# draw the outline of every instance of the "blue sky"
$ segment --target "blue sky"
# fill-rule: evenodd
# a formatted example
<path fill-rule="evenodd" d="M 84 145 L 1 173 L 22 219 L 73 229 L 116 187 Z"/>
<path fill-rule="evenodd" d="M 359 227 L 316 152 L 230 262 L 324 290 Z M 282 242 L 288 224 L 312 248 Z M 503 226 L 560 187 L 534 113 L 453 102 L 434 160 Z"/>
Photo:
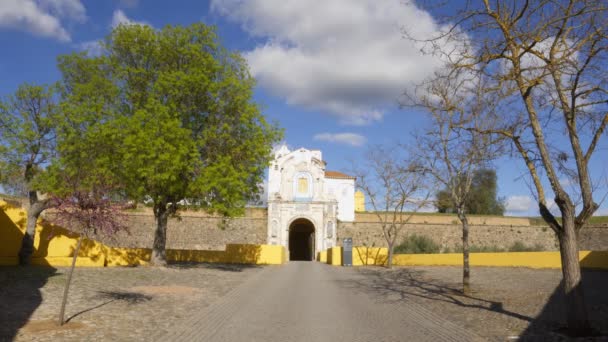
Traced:
<path fill-rule="evenodd" d="M 258 82 L 255 98 L 261 104 L 265 114 L 285 129 L 285 142 L 293 148 L 303 147 L 322 150 L 329 169 L 348 171 L 352 161 L 360 160 L 368 144 L 411 143 L 411 134 L 424 128 L 426 120 L 424 114 L 398 108 L 399 95 L 419 82 L 437 67 L 438 61 L 420 54 L 418 49 L 404 39 L 398 30 L 404 27 L 421 34 L 433 32 L 437 28 L 432 15 L 398 0 L 353 2 L 346 0 L 328 2 L 320 0 L 301 1 L 261 0 L 242 1 L 148 0 L 1 0 L 0 5 L 0 46 L 5 47 L 0 58 L 0 97 L 12 93 L 21 82 L 49 83 L 60 79 L 55 63 L 58 55 L 86 49 L 95 54 L 95 42 L 105 37 L 117 23 L 144 23 L 159 28 L 167 24 L 184 25 L 199 21 L 217 26 L 219 35 L 224 45 L 245 55 Z M 496 162 L 499 182 L 499 195 L 508 199 L 509 215 L 537 215 L 537 210 L 525 181 L 520 177 L 526 174 L 524 162 L 505 158 Z M 605 137 L 592 162 L 592 172 L 595 178 L 606 177 L 607 142 Z M 597 191 L 596 200 L 601 200 L 606 191 L 605 187 Z M 603 203 L 600 213 L 608 216 L 608 205 Z"/>

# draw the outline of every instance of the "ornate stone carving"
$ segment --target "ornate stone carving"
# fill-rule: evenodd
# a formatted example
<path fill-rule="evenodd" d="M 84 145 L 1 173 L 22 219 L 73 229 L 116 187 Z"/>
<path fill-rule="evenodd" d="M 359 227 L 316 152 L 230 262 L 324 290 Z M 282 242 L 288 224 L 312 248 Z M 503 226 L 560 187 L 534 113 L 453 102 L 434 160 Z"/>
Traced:
<path fill-rule="evenodd" d="M 273 220 L 272 223 L 271 232 L 271 236 L 273 237 L 277 237 L 278 233 L 278 226 L 279 224 L 277 220 Z"/>
<path fill-rule="evenodd" d="M 332 221 L 328 221 L 327 224 L 326 230 L 326 234 L 327 238 L 333 238 L 334 225 Z"/>

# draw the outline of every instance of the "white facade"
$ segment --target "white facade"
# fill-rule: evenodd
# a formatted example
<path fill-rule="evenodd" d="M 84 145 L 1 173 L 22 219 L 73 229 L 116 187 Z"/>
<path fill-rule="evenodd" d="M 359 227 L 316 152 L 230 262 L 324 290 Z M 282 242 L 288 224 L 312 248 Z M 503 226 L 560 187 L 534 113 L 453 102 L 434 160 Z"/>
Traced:
<path fill-rule="evenodd" d="M 284 146 L 275 152 L 275 157 L 270 166 L 268 184 L 268 244 L 283 245 L 291 252 L 295 245 L 306 243 L 308 249 L 306 258 L 315 256 L 317 252 L 335 246 L 337 241 L 337 220 L 344 221 L 354 221 L 354 178 L 340 173 L 325 170 L 326 163 L 322 159 L 321 151 L 301 148 L 293 151 Z M 299 226 L 305 225 L 306 232 L 295 232 L 294 222 Z M 304 233 L 310 241 L 305 242 L 297 241 Z"/>

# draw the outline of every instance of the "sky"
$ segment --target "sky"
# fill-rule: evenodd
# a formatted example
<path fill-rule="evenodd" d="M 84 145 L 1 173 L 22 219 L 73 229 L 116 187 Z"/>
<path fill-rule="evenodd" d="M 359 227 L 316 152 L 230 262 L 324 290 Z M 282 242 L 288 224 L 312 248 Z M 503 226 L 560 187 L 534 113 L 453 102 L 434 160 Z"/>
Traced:
<path fill-rule="evenodd" d="M 429 76 L 441 63 L 434 58 L 420 53 L 420 48 L 402 37 L 402 29 L 421 35 L 436 32 L 439 28 L 431 14 L 399 0 L 330 0 L 210 0 L 0 0 L 0 46 L 4 47 L 0 59 L 0 96 L 8 96 L 22 83 L 50 83 L 61 79 L 55 63 L 58 55 L 81 51 L 93 54 L 99 53 L 98 43 L 118 24 L 146 24 L 158 28 L 168 25 L 186 25 L 197 22 L 215 25 L 223 45 L 244 55 L 257 82 L 255 100 L 261 104 L 264 114 L 285 129 L 285 144 L 292 148 L 320 149 L 329 169 L 347 172 L 353 163 L 360 163 L 367 147 L 379 144 L 412 144 L 411 134 L 424 129 L 427 124 L 424 113 L 399 107 L 399 99 L 401 94 Z M 499 194 L 506 202 L 508 215 L 538 216 L 538 211 L 525 177 L 527 172 L 522 160 L 504 158 L 493 163 L 497 170 Z M 591 163 L 592 175 L 598 179 L 607 178 L 608 149 L 605 137 Z M 604 201 L 597 215 L 608 215 L 608 201 Z M 600 201 L 608 190 L 604 187 L 596 191 L 596 201 Z"/>

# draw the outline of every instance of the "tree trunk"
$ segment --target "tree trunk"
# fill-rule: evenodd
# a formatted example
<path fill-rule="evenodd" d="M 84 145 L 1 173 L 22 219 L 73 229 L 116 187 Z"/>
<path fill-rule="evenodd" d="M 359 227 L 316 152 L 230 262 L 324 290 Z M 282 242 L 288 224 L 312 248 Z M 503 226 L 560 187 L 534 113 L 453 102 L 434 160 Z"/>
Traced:
<path fill-rule="evenodd" d="M 469 250 L 469 230 L 468 219 L 464 213 L 459 213 L 459 218 L 462 224 L 463 233 L 462 237 L 463 259 L 463 294 L 470 294 L 470 273 Z"/>
<path fill-rule="evenodd" d="M 387 268 L 390 269 L 392 268 L 393 260 L 394 247 L 394 243 L 390 243 L 388 246 L 388 255 L 387 264 Z"/>
<path fill-rule="evenodd" d="M 61 327 L 65 322 L 65 310 L 67 302 L 68 294 L 76 262 L 83 238 L 81 234 L 80 236 L 77 245 L 73 253 L 73 258 L 71 267 L 69 271 L 68 270 L 68 275 L 64 289 L 63 297 L 62 301 L 58 321 L 58 323 Z"/>
<path fill-rule="evenodd" d="M 154 211 L 157 225 L 156 227 L 152 251 L 151 259 L 150 261 L 152 265 L 159 266 L 167 266 L 166 253 L 166 235 L 169 212 L 168 212 L 166 203 L 162 203 L 155 206 Z"/>
<path fill-rule="evenodd" d="M 563 230 L 558 235 L 560 246 L 560 253 L 562 265 L 563 283 L 563 288 L 566 304 L 568 329 L 575 335 L 580 336 L 588 335 L 591 331 L 591 329 L 587 314 L 584 292 L 582 285 L 581 270 L 579 260 L 579 253 L 577 235 L 575 228 L 574 215 L 562 215 L 562 226 Z"/>
<path fill-rule="evenodd" d="M 26 229 L 22 241 L 20 250 L 18 255 L 20 265 L 28 265 L 31 263 L 31 259 L 34 249 L 34 243 L 37 221 L 39 217 L 46 207 L 46 203 L 39 201 L 37 196 L 36 191 L 30 191 L 29 196 L 30 205 L 27 211 L 27 218 Z"/>

